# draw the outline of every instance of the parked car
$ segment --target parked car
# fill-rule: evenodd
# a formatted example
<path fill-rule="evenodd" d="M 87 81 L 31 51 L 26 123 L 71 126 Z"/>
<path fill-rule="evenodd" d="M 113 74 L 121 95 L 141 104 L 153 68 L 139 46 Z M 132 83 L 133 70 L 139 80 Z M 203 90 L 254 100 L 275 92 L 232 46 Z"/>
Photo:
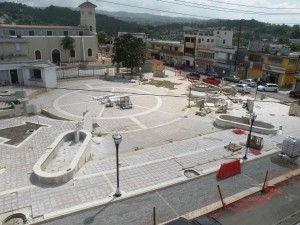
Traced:
<path fill-rule="evenodd" d="M 265 79 L 261 78 L 256 78 L 252 80 L 258 84 L 256 85 L 263 85 L 267 83 Z"/>
<path fill-rule="evenodd" d="M 225 75 L 224 80 L 232 82 L 239 83 L 240 79 L 240 78 L 233 75 L 234 76 L 226 76 Z"/>
<path fill-rule="evenodd" d="M 207 72 L 206 75 L 209 76 L 214 77 L 218 77 L 219 75 L 215 72 Z"/>
<path fill-rule="evenodd" d="M 298 97 L 299 99 L 300 95 L 300 89 L 298 90 L 293 90 L 289 92 L 289 96 L 294 97 Z"/>
<path fill-rule="evenodd" d="M 250 87 L 246 84 L 235 84 L 237 85 L 233 85 L 232 88 L 234 88 L 236 91 L 244 93 L 250 93 L 251 91 L 251 87 Z"/>
<path fill-rule="evenodd" d="M 170 61 L 164 61 L 163 65 L 173 67 L 174 65 L 174 63 Z"/>
<path fill-rule="evenodd" d="M 218 86 L 220 83 L 221 85 L 221 80 L 219 80 L 213 77 L 208 77 L 201 80 L 203 81 L 203 82 Z"/>
<path fill-rule="evenodd" d="M 199 80 L 200 78 L 200 73 L 196 72 L 192 72 L 188 74 L 185 76 L 189 79 L 194 80 Z"/>
<path fill-rule="evenodd" d="M 257 83 L 252 79 L 243 79 L 245 80 L 240 80 L 239 83 L 242 84 L 246 84 L 252 87 L 256 87 L 257 85 Z"/>
<path fill-rule="evenodd" d="M 174 68 L 179 69 L 184 69 L 185 67 L 185 65 L 181 64 L 176 64 L 174 67 Z"/>
<path fill-rule="evenodd" d="M 274 92 L 278 92 L 278 85 L 270 83 L 266 83 L 265 85 L 259 85 L 257 88 L 258 91 L 262 91 L 266 92 L 264 91 Z"/>
<path fill-rule="evenodd" d="M 202 216 L 189 220 L 186 219 L 181 217 L 166 224 L 164 225 L 222 225 L 222 224 L 212 217 L 208 216 Z"/>

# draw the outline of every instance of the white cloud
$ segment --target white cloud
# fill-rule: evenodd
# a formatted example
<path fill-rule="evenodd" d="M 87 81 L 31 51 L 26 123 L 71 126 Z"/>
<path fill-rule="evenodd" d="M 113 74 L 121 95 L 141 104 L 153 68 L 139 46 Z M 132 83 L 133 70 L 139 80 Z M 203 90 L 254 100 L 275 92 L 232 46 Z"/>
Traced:
<path fill-rule="evenodd" d="M 194 15 L 201 17 L 208 18 L 233 19 L 255 19 L 263 22 L 278 23 L 293 23 L 300 24 L 300 1 L 298 0 L 250 0 L 243 2 L 236 0 L 107 0 L 107 2 L 92 0 L 89 1 L 98 6 L 97 9 L 111 11 L 124 11 L 136 13 L 144 13 L 174 16 L 183 16 L 185 15 L 191 17 Z M 15 2 L 37 7 L 45 7 L 51 5 L 76 8 L 76 7 L 85 1 L 79 0 L 71 0 L 67 1 L 55 0 L 13 0 Z M 255 12 L 268 13 L 288 13 L 288 15 L 260 15 Z M 189 3 L 199 4 L 192 7 L 184 6 Z M 248 12 L 252 11 L 254 14 L 248 14 L 245 12 L 240 12 L 243 10 Z M 155 10 L 150 10 L 139 8 L 135 8 L 138 7 L 149 8 Z M 260 7 L 279 8 L 277 9 L 258 8 Z M 227 12 L 235 10 L 240 11 L 239 13 L 235 12 Z M 137 7 L 128 7 L 124 5 L 130 5 Z M 251 7 L 238 6 L 242 5 L 253 6 Z M 0 2 L 9 1 L 11 0 L 0 0 Z M 168 11 L 171 13 L 161 12 L 160 10 L 164 11 Z M 292 13 L 299 13 L 298 15 L 292 15 Z M 211 10 L 207 8 L 211 6 Z M 291 9 L 283 9 L 285 8 L 293 8 Z M 117 4 L 108 3 L 113 2 Z"/>

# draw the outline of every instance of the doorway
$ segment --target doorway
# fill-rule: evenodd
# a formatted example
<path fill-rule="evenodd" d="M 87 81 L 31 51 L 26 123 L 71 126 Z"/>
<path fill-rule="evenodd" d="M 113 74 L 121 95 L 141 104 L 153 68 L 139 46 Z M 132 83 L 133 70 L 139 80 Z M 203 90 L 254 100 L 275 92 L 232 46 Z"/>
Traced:
<path fill-rule="evenodd" d="M 11 84 L 18 84 L 19 83 L 17 70 L 10 70 L 10 72 Z"/>
<path fill-rule="evenodd" d="M 61 62 L 60 55 L 60 51 L 56 49 L 55 48 L 52 52 L 52 62 L 58 66 L 60 65 L 60 60 Z"/>

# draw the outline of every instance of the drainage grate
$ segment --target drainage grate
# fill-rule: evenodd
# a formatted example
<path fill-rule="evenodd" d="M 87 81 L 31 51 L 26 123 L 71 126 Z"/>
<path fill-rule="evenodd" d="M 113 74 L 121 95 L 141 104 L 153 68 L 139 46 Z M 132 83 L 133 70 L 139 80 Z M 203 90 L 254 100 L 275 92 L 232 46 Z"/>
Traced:
<path fill-rule="evenodd" d="M 24 225 L 27 221 L 26 216 L 24 214 L 20 213 L 15 213 L 17 214 L 13 214 L 4 219 L 3 223 L 1 224 L 4 225 Z"/>
<path fill-rule="evenodd" d="M 26 131 L 26 134 L 31 134 L 36 130 L 34 129 L 30 129 Z"/>
<path fill-rule="evenodd" d="M 193 170 L 189 169 L 191 170 L 186 170 L 184 171 L 184 175 L 188 178 L 192 178 L 196 177 L 200 175 L 197 171 Z"/>

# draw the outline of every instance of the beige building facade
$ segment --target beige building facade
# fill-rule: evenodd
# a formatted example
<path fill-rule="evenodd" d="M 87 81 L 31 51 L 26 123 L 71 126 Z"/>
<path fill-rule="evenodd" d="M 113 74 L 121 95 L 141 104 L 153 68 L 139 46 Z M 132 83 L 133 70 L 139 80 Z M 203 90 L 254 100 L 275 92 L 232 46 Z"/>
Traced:
<path fill-rule="evenodd" d="M 27 60 L 48 60 L 57 65 L 66 62 L 84 62 L 95 61 L 97 56 L 98 48 L 96 33 L 96 25 L 95 8 L 97 6 L 88 1 L 87 1 L 79 6 L 81 19 L 79 27 L 65 26 L 43 26 L 21 25 L 0 24 L 0 62 L 11 62 Z M 65 50 L 61 45 L 61 41 L 66 36 L 71 36 L 75 41 L 75 48 L 72 50 Z"/>

